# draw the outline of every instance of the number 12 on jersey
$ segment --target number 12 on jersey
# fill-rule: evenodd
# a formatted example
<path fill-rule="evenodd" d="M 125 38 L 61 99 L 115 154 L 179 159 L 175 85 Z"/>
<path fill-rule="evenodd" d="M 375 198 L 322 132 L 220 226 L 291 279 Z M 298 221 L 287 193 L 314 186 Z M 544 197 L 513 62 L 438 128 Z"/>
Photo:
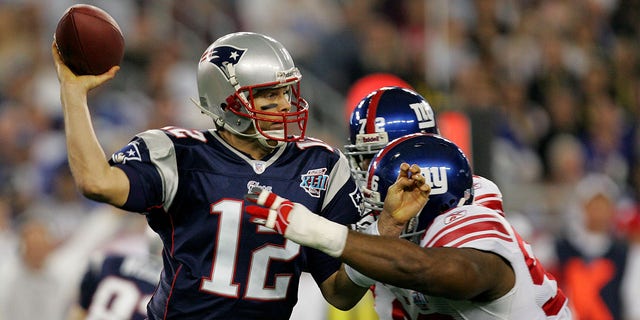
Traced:
<path fill-rule="evenodd" d="M 241 231 L 243 211 L 243 200 L 226 199 L 212 205 L 210 214 L 219 215 L 219 225 L 215 250 L 212 259 L 212 269 L 209 277 L 201 279 L 201 290 L 214 294 L 235 298 L 240 298 L 240 282 L 244 279 L 237 279 L 236 267 Z M 246 289 L 243 298 L 269 300 L 280 300 L 285 299 L 291 279 L 294 274 L 280 274 L 274 277 L 276 282 L 272 284 L 267 283 L 267 271 L 270 270 L 269 265 L 272 260 L 287 261 L 294 259 L 299 253 L 300 245 L 286 239 L 283 246 L 271 244 L 266 244 L 256 250 L 251 251 L 251 258 L 246 261 L 252 261 L 245 281 Z"/>

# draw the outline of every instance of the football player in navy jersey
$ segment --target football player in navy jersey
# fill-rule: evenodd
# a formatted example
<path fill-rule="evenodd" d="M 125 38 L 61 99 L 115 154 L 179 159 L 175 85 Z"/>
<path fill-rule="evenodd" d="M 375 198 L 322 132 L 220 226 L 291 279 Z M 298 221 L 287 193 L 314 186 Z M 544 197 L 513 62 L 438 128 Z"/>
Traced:
<path fill-rule="evenodd" d="M 359 191 L 350 174 L 348 162 L 340 151 L 318 140 L 305 137 L 309 105 L 300 96 L 299 83 L 301 76 L 287 50 L 277 41 L 261 34 L 242 32 L 222 36 L 206 49 L 198 64 L 198 82 L 199 100 L 194 103 L 215 122 L 211 130 L 195 130 L 171 127 L 141 132 L 107 161 L 92 127 L 87 100 L 87 92 L 115 77 L 118 66 L 99 76 L 76 76 L 65 66 L 53 43 L 52 51 L 60 84 L 69 162 L 77 187 L 89 198 L 145 215 L 149 225 L 163 240 L 163 269 L 158 287 L 147 308 L 149 319 L 288 319 L 296 300 L 300 273 L 306 271 L 311 273 L 328 302 L 340 309 L 350 309 L 366 292 L 339 271 L 342 264 L 322 251 L 301 246 L 283 237 L 274 230 L 253 224 L 244 212 L 244 195 L 254 187 L 275 191 L 306 206 L 325 218 L 343 225 L 352 224 L 360 218 Z"/>
<path fill-rule="evenodd" d="M 88 269 L 82 279 L 80 290 L 79 305 L 74 309 L 72 319 L 145 320 L 147 315 L 146 307 L 158 283 L 163 262 L 153 256 L 139 255 L 108 254 L 95 256 L 91 261 Z"/>
<path fill-rule="evenodd" d="M 88 319 L 95 320 L 147 320 L 147 312 L 146 307 L 158 284 L 162 267 L 162 261 L 160 255 L 162 248 L 162 244 L 157 236 L 149 227 L 145 231 L 146 252 L 127 253 L 111 252 L 101 252 L 94 255 L 91 259 L 81 281 L 78 296 L 77 304 L 72 310 L 69 319 L 74 320 Z"/>

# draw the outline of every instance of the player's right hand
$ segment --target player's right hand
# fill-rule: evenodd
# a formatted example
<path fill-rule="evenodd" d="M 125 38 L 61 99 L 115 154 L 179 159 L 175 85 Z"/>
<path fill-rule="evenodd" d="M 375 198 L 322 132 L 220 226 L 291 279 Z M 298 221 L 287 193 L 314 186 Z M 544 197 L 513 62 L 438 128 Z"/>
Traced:
<path fill-rule="evenodd" d="M 80 89 L 86 93 L 90 90 L 101 85 L 111 79 L 114 78 L 117 72 L 120 68 L 119 66 L 115 66 L 103 74 L 95 76 L 89 75 L 78 76 L 73 73 L 63 61 L 54 39 L 52 45 L 52 55 L 59 82 L 60 82 L 64 89 L 68 87 L 75 88 L 74 90 Z"/>

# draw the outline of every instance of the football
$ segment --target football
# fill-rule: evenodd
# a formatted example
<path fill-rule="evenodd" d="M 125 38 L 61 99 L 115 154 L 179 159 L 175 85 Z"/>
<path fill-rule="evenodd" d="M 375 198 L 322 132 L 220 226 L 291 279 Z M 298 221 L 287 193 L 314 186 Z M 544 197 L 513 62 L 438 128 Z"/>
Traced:
<path fill-rule="evenodd" d="M 60 19 L 55 32 L 55 44 L 65 64 L 77 75 L 96 75 L 104 73 L 114 66 L 120 64 L 124 55 L 124 37 L 120 28 L 115 19 L 105 11 L 95 6 L 84 4 L 77 4 L 68 8 Z"/>

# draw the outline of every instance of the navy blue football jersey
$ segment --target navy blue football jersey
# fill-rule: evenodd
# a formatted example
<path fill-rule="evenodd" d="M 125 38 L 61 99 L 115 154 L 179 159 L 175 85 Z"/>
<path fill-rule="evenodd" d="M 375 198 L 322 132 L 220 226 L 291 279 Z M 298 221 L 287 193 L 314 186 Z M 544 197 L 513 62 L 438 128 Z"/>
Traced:
<path fill-rule="evenodd" d="M 158 283 L 162 267 L 161 259 L 157 257 L 138 255 L 127 256 L 115 255 L 102 255 L 94 257 L 82 279 L 79 294 L 79 304 L 87 313 L 86 319 L 95 320 L 146 320 L 147 305 Z"/>
<path fill-rule="evenodd" d="M 250 216 L 244 212 L 246 194 L 254 187 L 265 188 L 304 206 L 328 219 L 346 225 L 359 221 L 361 197 L 355 183 L 351 178 L 347 160 L 340 151 L 318 140 L 309 139 L 277 148 L 262 160 L 255 160 L 231 147 L 213 130 L 196 131 L 173 127 L 168 127 L 161 130 L 149 130 L 138 135 L 126 146 L 112 156 L 110 163 L 124 170 L 130 181 L 130 193 L 124 209 L 145 214 L 150 227 L 158 233 L 164 244 L 163 258 L 164 268 L 159 286 L 148 308 L 149 319 L 288 319 L 296 302 L 299 278 L 302 271 L 310 271 L 317 283 L 321 283 L 339 268 L 340 262 L 316 250 L 304 247 L 286 239 L 272 230 L 250 222 Z"/>

